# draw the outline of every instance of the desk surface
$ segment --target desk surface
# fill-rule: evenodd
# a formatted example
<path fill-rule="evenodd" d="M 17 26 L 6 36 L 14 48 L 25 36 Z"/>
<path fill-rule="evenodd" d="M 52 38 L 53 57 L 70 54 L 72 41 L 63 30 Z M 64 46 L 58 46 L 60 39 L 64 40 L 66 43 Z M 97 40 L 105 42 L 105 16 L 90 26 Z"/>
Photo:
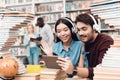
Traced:
<path fill-rule="evenodd" d="M 83 78 L 67 78 L 64 80 L 89 80 L 91 79 Z"/>
<path fill-rule="evenodd" d="M 67 78 L 64 80 L 89 80 L 91 79 L 85 78 L 81 78 L 77 76 L 72 77 L 74 78 Z"/>
<path fill-rule="evenodd" d="M 38 73 L 24 73 L 26 74 L 16 75 L 15 80 L 40 80 L 40 74 Z"/>
<path fill-rule="evenodd" d="M 29 77 L 35 76 L 39 76 L 41 74 L 39 73 L 23 73 L 25 74 L 16 75 L 17 77 L 20 76 L 31 76 Z"/>

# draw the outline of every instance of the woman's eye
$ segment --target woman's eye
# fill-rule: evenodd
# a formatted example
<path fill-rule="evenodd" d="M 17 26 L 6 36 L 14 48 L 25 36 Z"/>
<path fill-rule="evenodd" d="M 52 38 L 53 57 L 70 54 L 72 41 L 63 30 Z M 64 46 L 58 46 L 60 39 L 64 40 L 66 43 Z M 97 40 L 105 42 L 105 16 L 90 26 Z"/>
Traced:
<path fill-rule="evenodd" d="M 64 31 L 68 31 L 68 29 L 64 29 Z"/>

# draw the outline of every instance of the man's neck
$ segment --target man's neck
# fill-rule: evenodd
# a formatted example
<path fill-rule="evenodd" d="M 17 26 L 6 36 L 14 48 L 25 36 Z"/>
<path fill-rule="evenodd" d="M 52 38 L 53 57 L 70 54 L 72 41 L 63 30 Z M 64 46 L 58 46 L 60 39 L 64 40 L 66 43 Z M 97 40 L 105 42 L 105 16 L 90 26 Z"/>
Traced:
<path fill-rule="evenodd" d="M 88 43 L 93 43 L 96 39 L 98 35 L 99 34 L 95 32 L 93 36 L 93 39 Z"/>

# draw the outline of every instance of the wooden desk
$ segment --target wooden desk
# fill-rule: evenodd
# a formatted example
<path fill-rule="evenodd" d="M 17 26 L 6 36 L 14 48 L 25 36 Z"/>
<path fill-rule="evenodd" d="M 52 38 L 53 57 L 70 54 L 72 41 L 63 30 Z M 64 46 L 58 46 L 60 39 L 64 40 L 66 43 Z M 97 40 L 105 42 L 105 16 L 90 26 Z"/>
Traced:
<path fill-rule="evenodd" d="M 67 78 L 64 80 L 89 80 L 91 79 L 83 78 Z"/>
<path fill-rule="evenodd" d="M 40 73 L 24 73 L 26 74 L 16 75 L 15 80 L 40 80 Z"/>
<path fill-rule="evenodd" d="M 38 73 L 24 73 L 26 74 L 16 75 L 15 80 L 40 80 L 40 74 Z M 76 77 L 74 78 L 67 78 L 64 80 L 89 80 L 91 79 L 85 78 L 80 78 Z"/>
<path fill-rule="evenodd" d="M 67 78 L 64 80 L 91 80 L 87 78 L 82 78 L 77 76 L 72 77 L 74 78 Z"/>

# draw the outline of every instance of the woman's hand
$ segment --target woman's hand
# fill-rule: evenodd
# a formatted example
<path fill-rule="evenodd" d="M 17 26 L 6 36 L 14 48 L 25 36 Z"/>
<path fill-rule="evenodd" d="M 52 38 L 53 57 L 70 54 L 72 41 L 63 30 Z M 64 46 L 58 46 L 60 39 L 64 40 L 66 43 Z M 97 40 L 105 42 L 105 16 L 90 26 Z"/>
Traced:
<path fill-rule="evenodd" d="M 40 66 L 45 66 L 46 65 L 45 62 L 46 61 L 40 60 L 39 62 Z"/>
<path fill-rule="evenodd" d="M 59 57 L 57 61 L 58 65 L 61 66 L 62 70 L 64 70 L 66 73 L 71 74 L 73 73 L 74 67 L 71 61 L 68 57 L 65 58 Z"/>
<path fill-rule="evenodd" d="M 48 44 L 43 40 L 40 41 L 41 46 L 40 47 L 43 51 L 44 53 L 50 56 L 51 55 L 53 55 L 52 50 L 52 46 L 51 46 Z"/>

